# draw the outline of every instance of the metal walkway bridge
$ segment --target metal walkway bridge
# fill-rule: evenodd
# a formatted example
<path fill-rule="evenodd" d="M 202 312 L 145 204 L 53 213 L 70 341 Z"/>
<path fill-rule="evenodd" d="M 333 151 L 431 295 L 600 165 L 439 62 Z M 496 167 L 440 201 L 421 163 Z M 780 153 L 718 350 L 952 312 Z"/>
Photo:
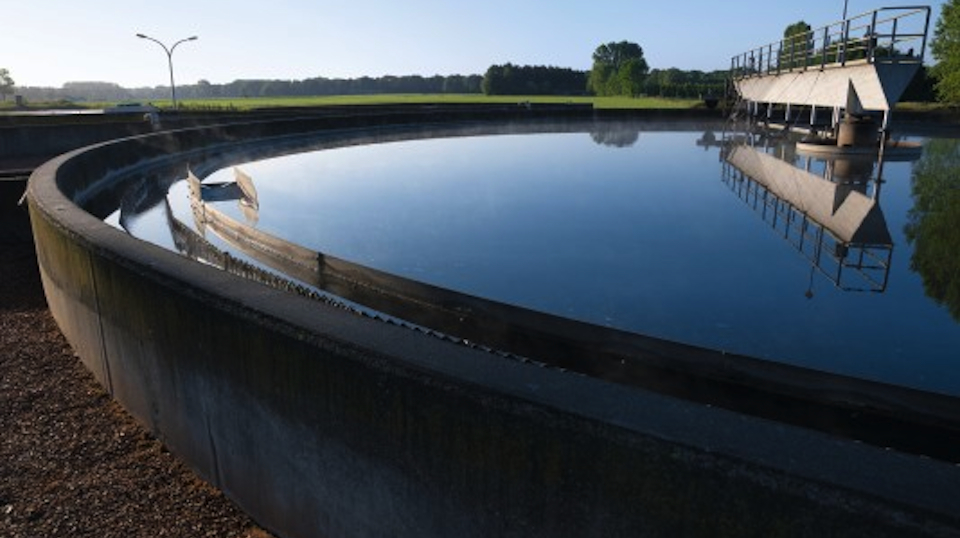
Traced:
<path fill-rule="evenodd" d="M 786 105 L 788 117 L 792 105 L 811 106 L 810 121 L 815 122 L 817 108 L 832 109 L 834 126 L 839 120 L 841 109 L 850 114 L 864 114 L 874 111 L 883 113 L 882 131 L 886 131 L 890 111 L 899 100 L 923 62 L 931 11 L 929 5 L 881 8 L 762 46 L 733 57 L 731 61 L 731 78 L 740 99 L 752 107 L 751 112 L 758 115 L 760 105 L 768 105 L 768 112 L 775 105 Z"/>

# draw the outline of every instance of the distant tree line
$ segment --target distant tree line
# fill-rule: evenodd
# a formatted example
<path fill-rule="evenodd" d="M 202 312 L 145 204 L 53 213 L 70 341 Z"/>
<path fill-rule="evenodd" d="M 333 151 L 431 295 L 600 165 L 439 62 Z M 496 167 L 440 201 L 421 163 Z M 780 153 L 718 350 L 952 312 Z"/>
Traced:
<path fill-rule="evenodd" d="M 643 94 L 650 96 L 676 98 L 701 98 L 709 96 L 722 97 L 725 92 L 729 74 L 727 70 L 718 70 L 707 72 L 696 70 L 682 70 L 675 68 L 667 69 L 654 69 L 649 72 L 642 82 Z"/>
<path fill-rule="evenodd" d="M 314 78 L 303 80 L 275 80 L 241 79 L 222 85 L 202 80 L 195 84 L 177 85 L 178 97 L 188 99 L 336 95 L 421 93 L 430 94 L 459 94 L 482 93 L 489 95 L 589 95 L 598 93 L 591 90 L 590 72 L 565 68 L 542 66 L 522 66 L 509 63 L 490 67 L 484 75 L 368 77 L 349 79 Z M 641 95 L 678 98 L 697 98 L 708 95 L 723 95 L 727 71 L 706 71 L 671 69 L 652 69 L 642 78 L 630 80 L 629 70 L 625 79 L 607 81 L 600 95 L 621 95 L 620 89 L 625 89 L 624 95 L 635 96 Z M 146 101 L 169 98 L 169 86 L 130 88 L 107 82 L 67 82 L 61 88 L 17 87 L 15 93 L 24 96 L 28 102 L 90 102 Z M 13 93 L 11 84 L 5 93 Z"/>
<path fill-rule="evenodd" d="M 594 64 L 590 71 L 582 71 L 559 67 L 514 65 L 510 63 L 491 66 L 484 75 L 481 87 L 484 94 L 491 95 L 585 95 L 637 97 L 642 95 L 677 98 L 700 98 L 708 95 L 723 96 L 729 72 L 722 70 L 709 72 L 680 70 L 676 68 L 650 70 L 639 45 L 625 41 L 604 44 L 598 47 L 593 55 Z"/>
<path fill-rule="evenodd" d="M 572 69 L 547 66 L 523 66 L 507 63 L 502 65 L 494 65 L 490 66 L 483 77 L 481 87 L 484 94 L 489 95 L 583 95 L 587 93 L 587 72 Z"/>
<path fill-rule="evenodd" d="M 482 77 L 478 75 L 457 75 L 425 77 L 418 75 L 392 76 L 349 78 L 332 78 L 319 77 L 300 80 L 257 80 L 243 79 L 224 84 L 212 84 L 203 80 L 194 85 L 178 87 L 178 92 L 185 98 L 253 97 L 305 96 L 383 94 L 405 94 L 480 93 Z"/>
<path fill-rule="evenodd" d="M 461 93 L 481 93 L 481 75 L 437 75 L 429 77 L 411 75 L 405 76 L 363 77 L 357 78 L 328 78 L 320 77 L 297 80 L 243 79 L 223 84 L 215 84 L 203 79 L 196 84 L 177 84 L 178 97 L 185 99 L 301 96 L 413 93 L 423 94 Z M 16 87 L 16 93 L 25 97 L 29 101 L 70 101 L 74 102 L 95 101 L 144 101 L 169 98 L 169 86 L 126 88 L 115 83 L 95 82 L 67 82 L 60 88 L 28 87 Z"/>

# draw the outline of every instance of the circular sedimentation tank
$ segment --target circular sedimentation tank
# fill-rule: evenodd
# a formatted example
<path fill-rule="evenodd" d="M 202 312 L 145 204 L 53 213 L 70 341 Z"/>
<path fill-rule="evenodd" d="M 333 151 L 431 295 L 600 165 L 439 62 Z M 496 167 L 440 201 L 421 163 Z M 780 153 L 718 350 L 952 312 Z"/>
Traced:
<path fill-rule="evenodd" d="M 956 399 L 580 324 L 427 289 L 429 304 L 473 309 L 477 338 L 447 338 L 288 291 L 281 282 L 253 281 L 140 241 L 104 223 L 132 181 L 152 182 L 163 193 L 165 177 L 187 164 L 229 162 L 233 155 L 291 153 L 318 136 L 361 143 L 369 136 L 420 128 L 481 130 L 494 121 L 534 130 L 540 121 L 596 117 L 583 108 L 399 108 L 185 129 L 110 142 L 62 155 L 34 172 L 28 193 L 41 272 L 51 311 L 80 357 L 115 398 L 180 456 L 261 523 L 281 535 L 487 536 L 528 535 L 737 536 L 792 528 L 795 533 L 922 535 L 932 527 L 946 532 L 960 528 L 960 474 L 949 446 L 958 447 Z M 342 265 L 345 286 L 361 287 L 378 278 L 379 292 L 396 284 Z M 482 338 L 499 325 L 519 347 L 505 354 Z M 531 340 L 538 353 L 523 352 Z"/>

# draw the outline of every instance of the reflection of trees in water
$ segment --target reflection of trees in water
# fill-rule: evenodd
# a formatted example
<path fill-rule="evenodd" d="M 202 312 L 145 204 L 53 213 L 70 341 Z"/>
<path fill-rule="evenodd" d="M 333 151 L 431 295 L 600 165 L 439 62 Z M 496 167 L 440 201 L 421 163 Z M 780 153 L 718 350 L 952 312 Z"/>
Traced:
<path fill-rule="evenodd" d="M 606 124 L 604 123 L 598 123 L 591 132 L 591 136 L 594 142 L 602 145 L 622 148 L 631 147 L 638 141 L 640 133 L 638 129 L 627 124 L 615 123 Z"/>
<path fill-rule="evenodd" d="M 723 145 L 722 140 L 719 140 L 714 132 L 710 130 L 708 130 L 697 140 L 695 142 L 698 147 L 703 147 L 706 152 L 713 147 L 720 147 Z"/>
<path fill-rule="evenodd" d="M 932 140 L 925 147 L 923 156 L 913 170 L 912 191 L 914 206 L 909 213 L 909 221 L 905 228 L 906 239 L 915 247 L 911 261 L 911 269 L 919 273 L 923 280 L 926 294 L 949 309 L 955 320 L 960 321 L 960 140 Z"/>

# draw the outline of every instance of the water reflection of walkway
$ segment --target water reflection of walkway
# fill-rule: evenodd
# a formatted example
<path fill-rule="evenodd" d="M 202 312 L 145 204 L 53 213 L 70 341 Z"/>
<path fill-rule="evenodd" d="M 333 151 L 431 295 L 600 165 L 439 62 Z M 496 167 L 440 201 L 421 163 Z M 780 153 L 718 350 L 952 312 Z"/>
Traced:
<path fill-rule="evenodd" d="M 822 177 L 749 145 L 734 145 L 724 150 L 722 179 L 738 196 L 810 261 L 811 265 L 843 290 L 882 292 L 886 289 L 893 248 L 893 242 L 879 202 L 880 177 L 870 181 L 874 163 L 839 160 L 827 163 Z M 868 193 L 871 181 L 874 189 Z"/>

